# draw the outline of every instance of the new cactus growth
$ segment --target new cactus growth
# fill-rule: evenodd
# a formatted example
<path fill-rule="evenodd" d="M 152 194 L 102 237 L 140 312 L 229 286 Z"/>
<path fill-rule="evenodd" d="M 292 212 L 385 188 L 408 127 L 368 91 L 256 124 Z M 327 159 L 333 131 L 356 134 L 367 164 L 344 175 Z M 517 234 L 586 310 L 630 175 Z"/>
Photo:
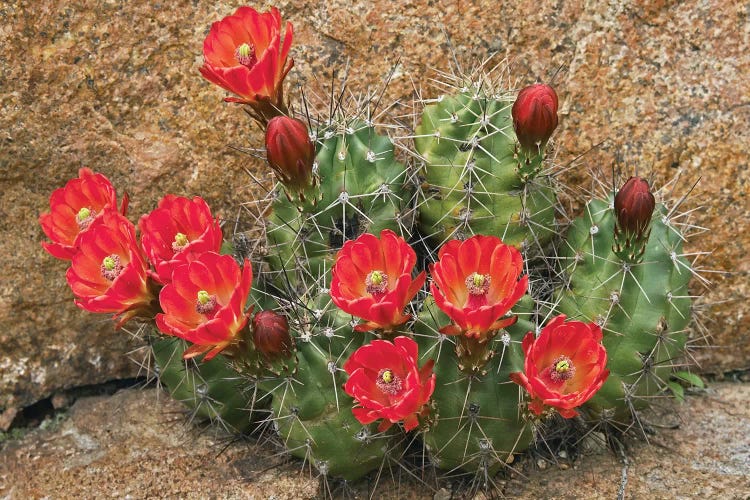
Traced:
<path fill-rule="evenodd" d="M 435 359 L 436 389 L 433 397 L 434 417 L 421 436 L 430 459 L 436 467 L 451 471 L 462 471 L 477 474 L 482 478 L 491 477 L 514 458 L 514 454 L 527 449 L 532 437 L 532 426 L 519 409 L 520 388 L 509 380 L 509 374 L 523 368 L 523 355 L 519 343 L 525 333 L 534 327 L 527 312 L 522 312 L 519 320 L 502 335 L 490 341 L 487 347 L 488 360 L 479 373 L 468 374 L 461 370 L 462 361 L 457 352 L 457 345 L 462 337 L 447 337 L 439 334 L 439 328 L 451 321 L 447 316 L 438 309 L 432 299 L 426 299 L 415 328 L 415 335 L 423 357 Z M 517 311 L 529 309 L 534 302 L 527 296 Z"/>
<path fill-rule="evenodd" d="M 317 149 L 313 172 L 319 178 L 318 185 L 309 189 L 303 202 L 292 201 L 279 190 L 266 226 L 268 245 L 267 259 L 273 271 L 293 278 L 292 274 L 299 273 L 308 276 L 308 281 L 324 288 L 329 281 L 327 277 L 333 264 L 333 257 L 344 242 L 366 232 L 377 234 L 383 229 L 387 228 L 407 237 L 411 230 L 409 203 L 412 198 L 405 166 L 394 158 L 394 146 L 388 138 L 377 133 L 371 124 L 355 118 L 340 121 L 330 120 L 313 132 Z"/>
<path fill-rule="evenodd" d="M 270 398 L 254 386 L 247 384 L 247 380 L 234 370 L 226 358 L 220 355 L 209 361 L 203 362 L 183 359 L 182 354 L 188 347 L 187 342 L 177 338 L 156 338 L 151 345 L 159 381 L 167 390 L 173 398 L 181 402 L 191 410 L 191 419 L 210 421 L 230 432 L 246 433 L 252 430 L 269 415 Z"/>
<path fill-rule="evenodd" d="M 610 195 L 608 199 L 595 199 L 588 202 L 582 216 L 572 222 L 560 251 L 561 269 L 565 281 L 556 293 L 556 310 L 578 320 L 595 322 L 602 327 L 609 361 L 610 378 L 587 406 L 597 414 L 613 415 L 617 422 L 631 422 L 631 411 L 647 406 L 650 399 L 665 389 L 674 368 L 680 364 L 687 338 L 686 330 L 691 319 L 691 301 L 688 285 L 693 275 L 690 263 L 683 254 L 683 242 L 685 238 L 674 219 L 674 214 L 662 203 L 644 203 L 630 201 L 626 211 L 623 205 L 621 191 L 616 196 Z M 623 189 L 630 189 L 630 181 Z"/>
<path fill-rule="evenodd" d="M 555 197 L 550 178 L 543 173 L 544 144 L 537 155 L 530 156 L 520 150 L 514 133 L 511 115 L 513 96 L 510 92 L 493 90 L 488 82 L 478 82 L 471 84 L 461 84 L 456 95 L 444 95 L 425 106 L 420 124 L 415 131 L 414 145 L 420 164 L 421 191 L 418 205 L 420 230 L 437 245 L 453 238 L 461 239 L 477 234 L 495 234 L 505 242 L 523 249 L 530 248 L 533 254 L 539 254 L 555 233 Z"/>

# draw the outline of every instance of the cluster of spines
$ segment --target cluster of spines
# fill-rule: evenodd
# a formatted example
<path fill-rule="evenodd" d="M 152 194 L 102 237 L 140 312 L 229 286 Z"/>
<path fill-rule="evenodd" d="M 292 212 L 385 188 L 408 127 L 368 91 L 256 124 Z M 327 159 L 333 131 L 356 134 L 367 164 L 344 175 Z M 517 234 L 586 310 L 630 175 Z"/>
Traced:
<path fill-rule="evenodd" d="M 686 345 L 692 317 L 692 298 L 688 286 L 694 275 L 704 280 L 682 249 L 689 235 L 682 229 L 677 205 L 670 209 L 662 202 L 657 203 L 649 227 L 643 254 L 632 259 L 622 257 L 622 249 L 618 243 L 617 218 L 614 203 L 614 194 L 611 190 L 603 199 L 593 199 L 587 203 L 583 214 L 572 222 L 559 249 L 559 284 L 551 307 L 574 318 L 595 322 L 602 327 L 609 360 L 610 377 L 604 386 L 588 404 L 586 410 L 589 415 L 622 430 L 639 421 L 638 412 L 669 391 L 671 377 L 686 366 Z M 668 189 L 662 189 L 656 196 L 661 197 Z"/>

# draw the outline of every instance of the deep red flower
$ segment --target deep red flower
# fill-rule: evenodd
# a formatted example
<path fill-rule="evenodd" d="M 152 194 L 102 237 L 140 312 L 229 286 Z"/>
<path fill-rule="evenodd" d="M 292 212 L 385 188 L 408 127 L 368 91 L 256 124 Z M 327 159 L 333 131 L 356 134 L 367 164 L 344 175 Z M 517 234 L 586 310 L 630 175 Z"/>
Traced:
<path fill-rule="evenodd" d="M 356 350 L 344 365 L 344 369 L 350 376 L 344 387 L 345 392 L 354 398 L 360 406 L 352 409 L 355 418 L 362 424 L 368 424 L 382 418 L 378 431 L 383 432 L 393 424 L 403 420 L 405 430 L 409 431 L 418 426 L 418 416 L 425 416 L 428 412 L 427 404 L 435 388 L 435 376 L 432 372 L 434 361 L 430 360 L 423 365 L 421 370 L 418 366 L 418 348 L 415 341 L 407 337 L 401 336 L 395 338 L 393 343 L 385 340 L 376 340 Z"/>
<path fill-rule="evenodd" d="M 226 101 L 248 104 L 267 119 L 282 113 L 278 112 L 286 109 L 283 102 L 283 80 L 293 65 L 293 61 L 286 62 L 293 38 L 293 26 L 287 21 L 282 40 L 282 21 L 278 9 L 272 8 L 267 12 L 261 13 L 250 7 L 242 6 L 232 15 L 212 24 L 203 46 L 204 64 L 199 70 L 205 78 L 239 97 L 226 97 Z"/>
<path fill-rule="evenodd" d="M 175 270 L 172 281 L 161 290 L 159 300 L 164 313 L 156 315 L 156 323 L 159 330 L 168 335 L 176 336 L 195 344 L 185 351 L 183 357 L 187 359 L 209 351 L 204 360 L 209 360 L 233 343 L 247 323 L 250 311 L 245 311 L 246 304 L 253 277 L 251 265 L 246 260 L 242 270 L 231 255 L 220 255 L 214 252 L 205 252 L 191 262 L 178 266 Z"/>
<path fill-rule="evenodd" d="M 545 84 L 534 84 L 521 90 L 512 108 L 513 123 L 516 135 L 523 150 L 532 154 L 538 153 L 540 147 L 544 146 L 558 125 L 558 96 L 553 88 Z"/>
<path fill-rule="evenodd" d="M 333 302 L 342 310 L 366 321 L 354 327 L 355 331 L 367 331 L 375 329 L 391 330 L 409 320 L 410 316 L 403 314 L 404 309 L 423 285 L 426 278 L 424 271 L 412 280 L 411 274 L 416 261 L 416 253 L 403 239 L 390 230 L 386 229 L 380 232 L 380 239 L 369 233 L 363 234 L 355 240 L 347 241 L 337 255 L 333 266 L 330 293 Z"/>
<path fill-rule="evenodd" d="M 136 240 L 134 225 L 120 213 L 112 210 L 106 210 L 92 221 L 88 229 L 80 234 L 77 240 L 78 250 L 74 255 L 66 275 L 68 283 L 77 299 L 75 304 L 85 310 L 100 313 L 114 313 L 114 317 L 121 316 L 118 327 L 134 316 L 139 315 L 149 316 L 153 314 L 152 308 L 156 297 L 148 278 L 146 261 Z"/>
<path fill-rule="evenodd" d="M 607 354 L 602 342 L 602 329 L 594 323 L 586 323 L 575 321 L 565 322 L 566 315 L 559 315 L 550 321 L 542 330 L 537 339 L 532 331 L 526 334 L 522 344 L 525 355 L 524 372 L 517 372 L 510 374 L 511 380 L 524 388 L 532 398 L 528 408 L 537 415 L 541 415 L 546 407 L 554 407 L 565 418 L 571 418 L 577 415 L 575 408 L 580 406 L 591 398 L 601 387 L 610 373 L 606 368 Z"/>
<path fill-rule="evenodd" d="M 116 193 L 111 183 L 104 175 L 94 172 L 88 168 L 80 168 L 79 177 L 68 181 L 64 187 L 54 190 L 50 197 L 50 212 L 40 215 L 39 221 L 45 234 L 51 239 L 51 243 L 43 242 L 42 245 L 48 253 L 57 258 L 68 260 L 72 259 L 75 252 L 75 240 L 81 232 L 89 227 L 92 221 L 106 210 L 117 210 Z M 127 207 L 127 194 L 122 201 L 121 213 L 125 214 Z"/>
<path fill-rule="evenodd" d="M 616 195 L 614 201 L 615 211 L 619 228 L 628 233 L 632 236 L 643 235 L 648 229 L 655 206 L 655 200 L 654 196 L 650 191 L 648 182 L 635 176 L 629 178 Z"/>
<path fill-rule="evenodd" d="M 442 246 L 438 254 L 439 260 L 429 268 L 434 282 L 431 286 L 431 291 L 439 308 L 451 318 L 454 323 L 439 330 L 445 334 L 462 334 L 480 339 L 484 338 L 488 332 L 500 329 L 515 323 L 516 317 L 501 319 L 525 293 L 528 287 L 528 275 L 521 276 L 523 269 L 523 260 L 518 250 L 511 246 L 504 244 L 498 237 L 477 235 L 463 241 L 453 239 Z"/>
<path fill-rule="evenodd" d="M 315 147 L 310 138 L 308 129 L 303 121 L 285 116 L 278 116 L 270 119 L 266 132 L 266 147 L 268 163 L 274 171 L 279 181 L 289 190 L 299 192 L 312 185 L 313 181 L 313 165 L 315 158 Z"/>
<path fill-rule="evenodd" d="M 253 342 L 257 350 L 261 352 L 267 358 L 272 359 L 289 356 L 293 349 L 293 342 L 289 330 L 288 322 L 285 316 L 278 314 L 273 311 L 268 310 L 258 312 L 253 319 L 253 331 L 252 336 Z"/>
<path fill-rule="evenodd" d="M 140 219 L 141 242 L 144 250 L 155 270 L 151 277 L 163 284 L 170 283 L 174 268 L 192 260 L 202 253 L 211 251 L 218 252 L 222 244 L 222 233 L 218 220 L 213 218 L 208 204 L 200 197 L 189 198 L 175 196 L 170 194 L 161 199 L 157 208 Z"/>

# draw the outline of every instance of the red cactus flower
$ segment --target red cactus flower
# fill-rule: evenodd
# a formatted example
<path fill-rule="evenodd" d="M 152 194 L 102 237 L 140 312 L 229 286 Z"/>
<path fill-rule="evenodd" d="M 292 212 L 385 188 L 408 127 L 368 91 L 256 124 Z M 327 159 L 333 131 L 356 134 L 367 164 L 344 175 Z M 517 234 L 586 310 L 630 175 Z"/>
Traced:
<path fill-rule="evenodd" d="M 288 21 L 282 38 L 282 21 L 278 9 L 272 8 L 267 12 L 261 13 L 250 7 L 242 6 L 232 15 L 212 24 L 203 46 L 204 64 L 199 70 L 205 78 L 239 97 L 227 97 L 225 101 L 243 103 L 252 106 L 259 115 L 264 118 L 263 123 L 269 118 L 283 113 L 286 109 L 283 102 L 283 80 L 293 65 L 293 61 L 286 62 L 293 38 L 293 27 Z"/>
<path fill-rule="evenodd" d="M 278 357 L 286 357 L 290 355 L 293 349 L 293 342 L 289 332 L 289 326 L 286 317 L 269 310 L 258 312 L 253 319 L 253 330 L 252 337 L 255 347 L 265 356 L 270 359 L 274 359 Z"/>
<path fill-rule="evenodd" d="M 350 376 L 344 387 L 345 392 L 354 398 L 360 406 L 352 409 L 354 415 L 361 424 L 369 424 L 378 419 L 383 419 L 378 428 L 380 432 L 387 430 L 392 424 L 403 421 L 405 430 L 409 431 L 418 426 L 418 416 L 426 416 L 429 410 L 426 405 L 435 389 L 435 376 L 432 372 L 434 361 L 430 360 L 419 369 L 418 364 L 418 348 L 415 341 L 407 337 L 399 336 L 392 343 L 385 340 L 376 340 L 356 350 L 344 365 L 344 369 Z"/>
<path fill-rule="evenodd" d="M 179 337 L 194 344 L 183 353 L 185 360 L 209 351 L 203 360 L 207 361 L 236 341 L 242 329 L 246 326 L 250 312 L 245 310 L 248 295 L 251 287 L 253 277 L 251 265 L 246 260 L 242 270 L 231 255 L 220 255 L 214 252 L 205 252 L 191 262 L 180 265 L 175 270 L 172 281 L 161 290 L 159 300 L 164 312 L 156 315 L 156 326 L 165 334 Z"/>
<path fill-rule="evenodd" d="M 609 372 L 606 368 L 607 354 L 602 342 L 602 330 L 597 324 L 574 321 L 565 322 L 566 315 L 559 315 L 550 321 L 542 330 L 537 339 L 532 331 L 526 335 L 522 344 L 525 355 L 524 372 L 517 372 L 510 374 L 511 380 L 523 387 L 532 398 L 528 408 L 537 415 L 541 415 L 546 407 L 554 407 L 565 418 L 571 418 L 577 415 L 575 408 L 580 406 L 591 398 L 601 387 L 607 379 Z"/>
<path fill-rule="evenodd" d="M 558 125 L 558 98 L 554 89 L 548 85 L 542 84 L 534 84 L 521 90 L 512 108 L 513 123 L 516 135 L 523 150 L 532 154 L 538 153 L 540 147 L 544 146 Z"/>
<path fill-rule="evenodd" d="M 488 332 L 500 329 L 515 323 L 516 317 L 502 318 L 528 290 L 528 276 L 520 276 L 523 269 L 523 260 L 518 250 L 511 246 L 504 244 L 498 237 L 477 235 L 463 241 L 453 239 L 442 246 L 438 254 L 439 260 L 429 268 L 434 282 L 431 286 L 431 291 L 439 308 L 451 318 L 454 323 L 439 330 L 445 334 L 461 334 L 480 339 L 486 338 Z"/>
<path fill-rule="evenodd" d="M 629 178 L 616 195 L 614 200 L 614 204 L 618 225 L 620 228 L 631 235 L 643 235 L 648 229 L 655 206 L 655 200 L 654 196 L 650 191 L 648 182 L 635 176 Z"/>
<path fill-rule="evenodd" d="M 279 181 L 289 190 L 300 192 L 312 185 L 313 179 L 312 171 L 315 158 L 315 147 L 310 138 L 307 126 L 300 120 L 284 116 L 278 116 L 270 119 L 266 132 L 266 146 L 268 163 L 274 171 Z"/>
<path fill-rule="evenodd" d="M 89 227 L 92 221 L 106 210 L 117 210 L 116 193 L 111 183 L 104 175 L 94 172 L 88 168 L 80 168 L 79 177 L 68 181 L 65 186 L 54 191 L 50 197 L 50 212 L 40 215 L 39 221 L 45 234 L 51 239 L 51 243 L 43 242 L 42 245 L 48 253 L 57 258 L 71 261 L 75 252 L 75 240 L 81 232 Z M 126 194 L 122 202 L 121 213 L 125 214 L 128 202 Z"/>
<path fill-rule="evenodd" d="M 148 279 L 147 264 L 136 241 L 134 224 L 116 211 L 106 210 L 92 222 L 87 230 L 81 233 L 77 240 L 78 250 L 74 255 L 66 275 L 68 283 L 77 299 L 75 304 L 87 311 L 101 313 L 114 313 L 114 317 L 121 316 L 118 327 L 134 316 L 139 315 L 147 317 L 153 315 L 155 293 Z"/>
<path fill-rule="evenodd" d="M 140 219 L 141 242 L 144 250 L 155 270 L 152 277 L 161 284 L 170 283 L 174 268 L 192 260 L 203 252 L 219 252 L 222 242 L 222 233 L 218 220 L 213 218 L 208 204 L 201 197 L 187 198 L 167 195 L 160 200 L 157 208 Z"/>
<path fill-rule="evenodd" d="M 347 241 L 337 255 L 332 271 L 332 280 L 330 294 L 333 301 L 341 310 L 366 321 L 354 327 L 355 331 L 367 331 L 375 329 L 391 330 L 409 320 L 410 316 L 403 314 L 404 309 L 423 285 L 426 278 L 424 271 L 413 280 L 411 274 L 416 261 L 416 253 L 403 239 L 390 230 L 386 229 L 380 233 L 380 239 L 369 233 L 363 234 L 355 240 Z"/>

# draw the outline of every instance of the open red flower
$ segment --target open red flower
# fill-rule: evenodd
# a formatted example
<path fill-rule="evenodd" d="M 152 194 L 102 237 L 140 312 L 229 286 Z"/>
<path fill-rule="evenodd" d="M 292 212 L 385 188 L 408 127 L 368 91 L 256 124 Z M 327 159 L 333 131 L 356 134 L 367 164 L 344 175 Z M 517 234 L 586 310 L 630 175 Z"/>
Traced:
<path fill-rule="evenodd" d="M 520 276 L 523 269 L 523 260 L 518 250 L 511 246 L 504 244 L 498 237 L 477 235 L 463 241 L 453 239 L 442 246 L 438 254 L 439 260 L 430 269 L 433 280 L 431 291 L 438 307 L 450 317 L 454 324 L 443 327 L 440 331 L 445 334 L 462 334 L 480 339 L 484 338 L 488 332 L 500 329 L 515 323 L 517 317 L 502 318 L 528 290 L 528 276 Z"/>
<path fill-rule="evenodd" d="M 273 116 L 284 114 L 283 93 L 282 82 L 294 63 L 287 60 L 293 37 L 293 29 L 291 23 L 287 22 L 282 40 L 282 21 L 278 9 L 272 8 L 267 12 L 261 13 L 250 7 L 242 6 L 232 15 L 212 24 L 203 46 L 204 64 L 199 70 L 205 78 L 239 97 L 226 97 L 226 101 L 248 104 L 254 107 L 259 114 L 266 117 L 263 123 Z"/>
<path fill-rule="evenodd" d="M 80 168 L 79 177 L 68 181 L 64 187 L 54 190 L 50 197 L 50 212 L 40 215 L 39 221 L 45 234 L 51 239 L 51 243 L 44 242 L 42 245 L 48 253 L 57 258 L 67 260 L 72 259 L 75 252 L 75 240 L 81 232 L 89 227 L 92 221 L 106 210 L 117 210 L 116 193 L 111 183 L 104 175 L 94 172 L 88 168 Z M 121 213 L 125 214 L 127 206 L 127 195 L 122 202 Z"/>
<path fill-rule="evenodd" d="M 387 430 L 392 424 L 403 421 L 405 430 L 409 431 L 418 426 L 418 416 L 425 416 L 428 411 L 427 404 L 435 388 L 435 376 L 432 372 L 434 361 L 430 360 L 419 369 L 418 364 L 418 348 L 415 341 L 407 337 L 399 336 L 392 343 L 385 340 L 376 340 L 356 350 L 344 365 L 344 369 L 350 376 L 344 387 L 345 392 L 354 398 L 360 406 L 352 409 L 354 415 L 361 424 L 369 424 L 378 419 L 383 419 L 378 428 L 380 432 Z"/>
<path fill-rule="evenodd" d="M 134 225 L 117 211 L 107 210 L 100 216 L 95 218 L 88 229 L 81 233 L 77 241 L 78 250 L 73 257 L 66 276 L 70 287 L 77 298 L 76 304 L 84 310 L 99 313 L 114 313 L 115 317 L 121 316 L 118 327 L 134 316 L 141 315 L 148 317 L 153 314 L 153 308 L 156 297 L 148 278 L 146 261 L 136 240 Z"/>
<path fill-rule="evenodd" d="M 202 253 L 210 251 L 219 252 L 222 242 L 222 233 L 218 220 L 213 218 L 208 204 L 200 197 L 189 198 L 167 195 L 160 200 L 157 208 L 140 219 L 141 242 L 144 250 L 155 270 L 151 277 L 163 284 L 170 283 L 174 268 L 192 260 Z"/>
<path fill-rule="evenodd" d="M 575 321 L 565 322 L 566 315 L 559 315 L 550 321 L 542 330 L 537 339 L 532 331 L 526 334 L 522 344 L 525 355 L 524 372 L 517 372 L 510 374 L 511 380 L 523 387 L 532 398 L 528 408 L 537 415 L 541 415 L 546 407 L 554 407 L 565 418 L 571 418 L 577 415 L 575 408 L 580 406 L 591 398 L 601 387 L 610 373 L 606 368 L 607 354 L 602 342 L 602 329 L 594 323 L 586 323 Z"/>
<path fill-rule="evenodd" d="M 413 280 L 411 274 L 416 261 L 416 253 L 403 239 L 390 230 L 386 229 L 380 233 L 380 239 L 369 233 L 363 234 L 355 240 L 348 240 L 337 254 L 332 271 L 332 280 L 330 292 L 333 302 L 342 310 L 366 321 L 354 327 L 355 331 L 367 331 L 375 329 L 391 330 L 409 320 L 410 316 L 403 314 L 404 309 L 423 285 L 426 278 L 424 271 Z"/>
<path fill-rule="evenodd" d="M 176 267 L 172 281 L 160 291 L 159 300 L 164 312 L 156 315 L 156 326 L 165 334 L 179 337 L 194 344 L 184 352 L 183 357 L 187 359 L 208 351 L 204 361 L 209 360 L 238 339 L 238 335 L 247 324 L 250 311 L 245 311 L 247 299 L 252 283 L 253 275 L 250 263 L 246 260 L 242 270 L 231 255 L 220 255 L 214 252 L 205 252 L 191 262 Z"/>

